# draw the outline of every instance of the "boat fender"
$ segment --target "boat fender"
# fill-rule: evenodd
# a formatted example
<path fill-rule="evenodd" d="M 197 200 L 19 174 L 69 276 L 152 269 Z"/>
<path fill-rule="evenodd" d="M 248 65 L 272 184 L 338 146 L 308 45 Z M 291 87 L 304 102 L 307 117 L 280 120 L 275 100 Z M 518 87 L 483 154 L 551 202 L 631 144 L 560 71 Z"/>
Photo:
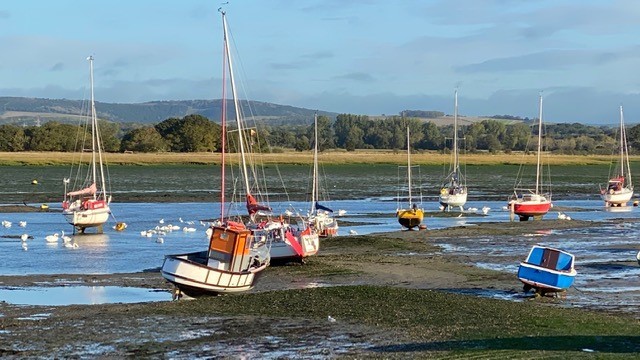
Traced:
<path fill-rule="evenodd" d="M 440 192 L 443 196 L 444 195 L 447 193 L 447 189 L 446 188 L 442 188 Z"/>

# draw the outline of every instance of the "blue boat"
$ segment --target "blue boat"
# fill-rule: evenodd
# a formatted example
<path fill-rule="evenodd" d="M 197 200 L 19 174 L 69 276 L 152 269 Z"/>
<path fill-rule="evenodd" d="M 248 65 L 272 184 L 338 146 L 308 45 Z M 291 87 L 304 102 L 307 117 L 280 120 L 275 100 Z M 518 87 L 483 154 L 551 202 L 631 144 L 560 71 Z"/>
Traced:
<path fill-rule="evenodd" d="M 523 282 L 525 292 L 533 289 L 540 294 L 559 292 L 566 290 L 573 284 L 576 274 L 574 267 L 575 256 L 565 251 L 552 248 L 534 245 L 525 261 L 520 263 L 518 274 L 519 280 Z"/>

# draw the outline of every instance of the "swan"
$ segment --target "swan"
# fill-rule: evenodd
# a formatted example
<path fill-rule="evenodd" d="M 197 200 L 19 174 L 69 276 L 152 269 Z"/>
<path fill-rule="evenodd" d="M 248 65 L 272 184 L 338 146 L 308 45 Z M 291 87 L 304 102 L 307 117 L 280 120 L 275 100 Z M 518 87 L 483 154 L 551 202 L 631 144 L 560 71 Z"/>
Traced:
<path fill-rule="evenodd" d="M 64 243 L 67 243 L 72 241 L 72 238 L 70 237 L 65 235 L 64 231 L 61 231 L 62 235 L 61 236 Z"/>
<path fill-rule="evenodd" d="M 164 224 L 164 219 L 160 219 L 158 222 L 161 224 Z"/>
<path fill-rule="evenodd" d="M 483 214 L 486 215 L 487 215 L 490 209 L 490 207 L 484 206 L 483 208 L 482 206 L 482 210 L 481 208 Z"/>
<path fill-rule="evenodd" d="M 156 240 L 156 244 L 157 243 L 161 244 L 164 243 L 164 239 L 162 237 L 158 237 Z"/>
<path fill-rule="evenodd" d="M 349 234 L 353 235 L 357 235 L 358 234 L 357 231 L 353 230 L 349 230 Z"/>
<path fill-rule="evenodd" d="M 19 226 L 22 227 L 26 227 L 27 223 L 26 221 L 19 221 Z"/>
<path fill-rule="evenodd" d="M 183 223 L 184 222 L 182 218 L 180 216 L 179 219 L 178 219 L 180 223 Z"/>
<path fill-rule="evenodd" d="M 9 228 L 13 225 L 12 224 L 10 221 L 3 220 L 2 223 L 3 226 L 7 228 Z"/>
<path fill-rule="evenodd" d="M 29 238 L 29 235 L 25 233 L 26 234 L 22 234 L 21 237 L 21 241 L 24 242 Z"/>
<path fill-rule="evenodd" d="M 47 235 L 45 238 L 46 241 L 51 243 L 56 242 L 57 242 L 59 238 L 59 234 L 57 233 L 52 234 L 54 235 Z"/>
<path fill-rule="evenodd" d="M 184 227 L 182 230 L 185 232 L 195 232 L 196 230 L 195 228 L 191 227 Z"/>
<path fill-rule="evenodd" d="M 571 220 L 571 217 L 565 214 L 566 213 L 558 212 L 557 218 L 561 220 Z"/>
<path fill-rule="evenodd" d="M 338 216 L 344 216 L 347 212 L 347 211 L 343 209 L 339 209 L 338 212 Z"/>

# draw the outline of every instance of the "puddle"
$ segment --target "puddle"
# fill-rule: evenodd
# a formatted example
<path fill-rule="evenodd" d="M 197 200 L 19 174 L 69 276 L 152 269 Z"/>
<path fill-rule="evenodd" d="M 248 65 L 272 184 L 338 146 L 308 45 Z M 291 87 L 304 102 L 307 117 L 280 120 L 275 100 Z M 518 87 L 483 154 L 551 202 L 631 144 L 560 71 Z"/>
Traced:
<path fill-rule="evenodd" d="M 0 288 L 0 299 L 8 303 L 19 305 L 31 305 L 52 306 L 75 305 L 85 305 L 115 303 L 130 303 L 160 301 L 169 301 L 172 297 L 170 293 L 166 291 L 143 288 L 108 286 L 65 286 L 63 287 L 52 287 Z"/>

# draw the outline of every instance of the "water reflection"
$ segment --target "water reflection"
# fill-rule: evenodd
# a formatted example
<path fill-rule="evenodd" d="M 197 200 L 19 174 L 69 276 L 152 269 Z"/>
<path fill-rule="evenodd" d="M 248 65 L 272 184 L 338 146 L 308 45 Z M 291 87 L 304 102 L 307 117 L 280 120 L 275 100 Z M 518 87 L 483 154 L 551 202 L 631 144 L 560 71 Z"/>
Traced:
<path fill-rule="evenodd" d="M 165 291 L 142 288 L 107 286 L 66 286 L 62 287 L 37 287 L 15 288 L 0 288 L 0 296 L 5 302 L 18 305 L 33 305 L 50 306 L 75 305 L 84 305 L 114 303 L 135 303 L 140 302 L 163 301 L 171 300 L 171 294 Z"/>

